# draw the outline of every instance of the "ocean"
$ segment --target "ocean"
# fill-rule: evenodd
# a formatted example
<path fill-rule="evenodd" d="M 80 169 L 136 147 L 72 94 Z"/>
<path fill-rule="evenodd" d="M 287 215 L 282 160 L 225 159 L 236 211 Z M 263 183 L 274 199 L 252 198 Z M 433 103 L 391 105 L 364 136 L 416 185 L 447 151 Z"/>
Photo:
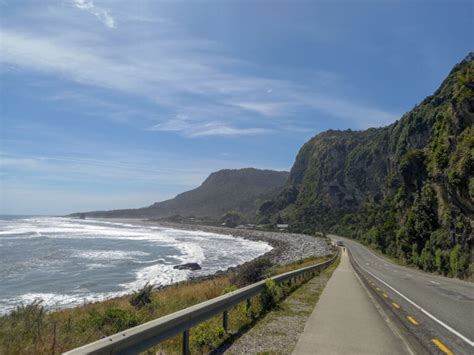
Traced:
<path fill-rule="evenodd" d="M 191 276 L 199 276 L 213 273 L 251 260 L 273 249 L 268 244 L 225 235 L 195 231 L 187 231 L 154 226 L 145 226 L 94 220 L 84 220 L 54 217 L 0 217 L 0 314 L 4 314 L 21 304 L 26 304 L 40 298 L 48 309 L 72 307 L 88 302 L 98 301 L 131 293 L 149 282 L 155 285 L 166 285 L 187 279 Z M 173 269 L 174 265 L 196 261 L 202 266 L 202 270 L 194 271 Z"/>

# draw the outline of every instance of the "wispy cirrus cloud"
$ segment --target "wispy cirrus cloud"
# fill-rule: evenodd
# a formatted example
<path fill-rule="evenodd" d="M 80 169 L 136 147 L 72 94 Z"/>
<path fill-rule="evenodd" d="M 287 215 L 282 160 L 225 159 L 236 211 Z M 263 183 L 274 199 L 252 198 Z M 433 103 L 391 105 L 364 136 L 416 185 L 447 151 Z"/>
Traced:
<path fill-rule="evenodd" d="M 232 104 L 236 106 L 248 111 L 255 112 L 263 116 L 268 117 L 277 116 L 287 111 L 287 109 L 290 105 L 286 102 L 273 102 L 257 101 L 255 102 L 249 101 L 245 102 L 236 102 Z"/>
<path fill-rule="evenodd" d="M 74 4 L 77 8 L 88 12 L 95 16 L 102 23 L 109 28 L 114 29 L 116 26 L 114 18 L 110 15 L 108 11 L 96 6 L 92 0 L 73 0 Z"/>
<path fill-rule="evenodd" d="M 258 135 L 270 133 L 273 131 L 267 128 L 243 127 L 238 127 L 232 126 L 223 122 L 216 121 L 204 122 L 195 122 L 184 117 L 177 117 L 177 118 L 160 123 L 149 128 L 148 130 L 153 131 L 176 132 L 186 137 L 193 138 L 211 136 L 239 136 Z"/>
<path fill-rule="evenodd" d="M 73 97 L 69 99 L 85 107 L 84 111 L 118 121 L 132 120 L 143 121 L 141 128 L 164 132 L 173 132 L 186 137 L 234 136 L 263 134 L 292 127 L 291 131 L 297 131 L 299 124 L 305 130 L 321 117 L 332 117 L 342 121 L 355 123 L 358 128 L 383 125 L 399 117 L 398 113 L 392 112 L 336 94 L 330 94 L 323 91 L 328 82 L 340 84 L 343 80 L 339 74 L 316 70 L 315 74 L 320 86 L 306 86 L 287 80 L 255 74 L 243 74 L 241 69 L 252 64 L 241 61 L 216 43 L 184 33 L 174 22 L 158 21 L 159 26 L 145 29 L 151 33 L 144 37 L 142 27 L 135 33 L 135 28 L 149 23 L 141 21 L 141 16 L 127 15 L 127 28 L 115 28 L 115 22 L 108 12 L 98 7 L 91 0 L 74 0 L 75 6 L 95 15 L 107 26 L 116 30 L 120 42 L 110 38 L 111 34 L 95 32 L 84 29 L 69 31 L 66 37 L 60 34 L 44 34 L 6 27 L 1 29 L 2 38 L 0 63 L 5 68 L 17 68 L 69 80 L 85 87 L 92 87 L 111 92 L 111 96 L 117 93 L 148 100 L 153 107 L 126 107 L 116 102 L 107 103 L 107 98 L 98 99 L 92 94 L 85 98 Z M 301 112 L 313 118 L 302 123 Z M 179 115 L 184 115 L 187 120 L 183 123 Z"/>

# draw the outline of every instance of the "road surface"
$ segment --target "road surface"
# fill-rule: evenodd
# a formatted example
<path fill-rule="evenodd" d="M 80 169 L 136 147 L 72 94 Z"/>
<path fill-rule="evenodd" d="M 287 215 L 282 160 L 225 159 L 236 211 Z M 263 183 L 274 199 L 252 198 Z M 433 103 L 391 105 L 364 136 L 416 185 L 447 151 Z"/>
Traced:
<path fill-rule="evenodd" d="M 404 354 L 409 352 L 403 340 L 395 329 L 389 327 L 389 323 L 385 320 L 354 271 L 350 263 L 347 253 L 343 251 L 340 264 L 334 272 L 323 292 L 300 337 L 293 353 L 294 355 L 310 354 Z"/>
<path fill-rule="evenodd" d="M 369 286 L 374 289 L 397 316 L 402 324 L 431 352 L 436 353 L 474 354 L 474 284 L 467 282 L 426 273 L 421 271 L 395 264 L 385 258 L 378 255 L 355 241 L 331 235 L 332 239 L 343 240 L 345 245 L 349 249 L 355 263 L 356 269 L 361 271 L 361 276 L 369 281 Z"/>

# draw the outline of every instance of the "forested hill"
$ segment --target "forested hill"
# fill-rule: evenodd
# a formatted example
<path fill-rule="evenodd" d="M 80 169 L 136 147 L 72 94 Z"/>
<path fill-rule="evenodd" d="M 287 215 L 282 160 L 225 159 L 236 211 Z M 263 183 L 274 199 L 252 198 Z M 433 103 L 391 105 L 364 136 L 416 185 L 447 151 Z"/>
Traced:
<path fill-rule="evenodd" d="M 151 206 L 137 209 L 129 209 L 89 212 L 84 215 L 91 217 L 136 218 L 173 218 L 187 217 L 206 218 L 207 221 L 217 222 L 221 220 L 224 214 L 231 213 L 235 223 L 254 220 L 258 209 L 262 202 L 279 193 L 286 183 L 288 176 L 288 172 L 247 168 L 235 170 L 221 170 L 213 173 L 197 188 L 180 194 L 172 199 L 155 203 Z M 72 215 L 79 216 L 80 212 Z"/>
<path fill-rule="evenodd" d="M 396 122 L 386 127 L 361 131 L 328 131 L 317 135 L 303 145 L 292 168 L 287 185 L 281 194 L 262 205 L 259 211 L 261 223 L 274 223 L 278 220 L 288 221 L 291 230 L 311 232 L 323 229 L 356 238 L 379 249 L 383 252 L 426 270 L 462 277 L 472 274 L 472 230 L 474 211 L 474 95 L 474 56 L 472 53 L 455 66 L 436 92 L 427 98 Z"/>

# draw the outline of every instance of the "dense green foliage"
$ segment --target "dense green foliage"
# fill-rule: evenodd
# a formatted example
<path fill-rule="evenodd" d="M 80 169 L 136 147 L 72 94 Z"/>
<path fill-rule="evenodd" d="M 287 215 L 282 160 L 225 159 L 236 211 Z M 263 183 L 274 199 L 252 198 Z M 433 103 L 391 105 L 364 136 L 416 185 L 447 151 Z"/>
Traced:
<path fill-rule="evenodd" d="M 386 127 L 361 131 L 328 131 L 315 136 L 302 147 L 291 171 L 288 184 L 280 195 L 262 204 L 259 213 L 261 223 L 275 223 L 282 220 L 288 222 L 291 230 L 312 233 L 318 230 L 337 232 L 357 239 L 405 263 L 415 265 L 424 270 L 457 277 L 469 277 L 472 245 L 472 227 L 474 212 L 474 58 L 471 53 L 464 61 L 456 65 L 437 91 L 396 122 Z"/>

